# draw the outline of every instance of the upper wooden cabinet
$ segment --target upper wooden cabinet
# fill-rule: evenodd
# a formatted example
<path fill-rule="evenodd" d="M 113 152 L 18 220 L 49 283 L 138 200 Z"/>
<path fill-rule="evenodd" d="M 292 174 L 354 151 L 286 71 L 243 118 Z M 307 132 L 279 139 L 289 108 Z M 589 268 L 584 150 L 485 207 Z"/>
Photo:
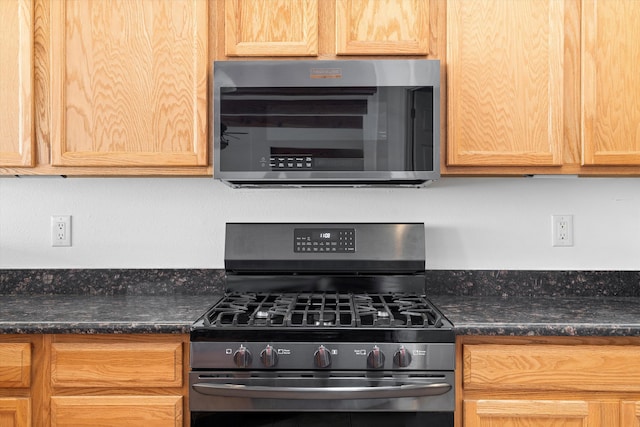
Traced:
<path fill-rule="evenodd" d="M 447 78 L 448 128 L 447 165 L 502 166 L 547 166 L 560 165 L 563 160 L 563 60 L 564 12 L 563 3 L 556 0 L 523 0 L 519 1 L 489 0 L 476 1 L 448 0 L 447 5 Z"/>
<path fill-rule="evenodd" d="M 207 0 L 163 0 L 139 2 L 53 0 L 51 4 L 50 85 L 52 162 L 54 166 L 201 166 L 207 164 L 207 104 L 206 100 L 207 74 Z"/>
<path fill-rule="evenodd" d="M 224 17 L 223 21 L 218 18 L 214 19 L 225 31 L 216 30 L 218 37 L 223 34 L 223 39 L 215 38 L 223 49 L 218 49 L 215 58 L 250 56 L 276 57 L 285 56 L 334 58 L 340 55 L 412 55 L 423 56 L 430 53 L 430 8 L 436 8 L 437 3 L 423 0 L 226 0 L 218 0 L 216 14 Z"/>
<path fill-rule="evenodd" d="M 225 41 L 225 55 L 230 56 L 312 56 L 318 54 L 318 0 L 225 0 L 225 23 L 224 27 Z"/>
<path fill-rule="evenodd" d="M 425 55 L 429 53 L 429 2 L 422 0 L 394 0 L 380 1 L 358 0 L 337 0 L 336 7 L 336 52 L 340 55 Z"/>
<path fill-rule="evenodd" d="M 0 5 L 0 15 L 2 19 L 2 25 L 0 29 L 0 166 L 33 166 L 34 162 L 33 100 L 33 0 L 1 0 Z"/>
<path fill-rule="evenodd" d="M 585 0 L 582 4 L 582 85 L 583 161 L 585 165 L 640 165 L 640 73 L 637 68 L 640 62 L 640 3 L 636 0 L 623 0 L 609 1 Z"/>

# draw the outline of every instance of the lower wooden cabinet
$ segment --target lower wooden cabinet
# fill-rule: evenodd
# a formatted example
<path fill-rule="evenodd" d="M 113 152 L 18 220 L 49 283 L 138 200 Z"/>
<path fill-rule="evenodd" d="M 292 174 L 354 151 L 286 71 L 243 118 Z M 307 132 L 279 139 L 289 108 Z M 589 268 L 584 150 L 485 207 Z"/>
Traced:
<path fill-rule="evenodd" d="M 31 419 L 30 398 L 0 398 L 0 426 L 5 427 L 31 427 Z"/>
<path fill-rule="evenodd" d="M 553 337 L 522 338 L 518 337 L 460 337 L 458 344 L 458 377 L 459 383 L 457 425 L 467 427 L 504 427 L 511 426 L 544 427 L 640 427 L 640 338 L 603 338 Z"/>
<path fill-rule="evenodd" d="M 53 396 L 51 410 L 51 427 L 70 426 L 141 427 L 153 426 L 158 427 L 179 427 L 183 425 L 183 398 L 179 396 L 77 396 L 67 397 Z"/>
<path fill-rule="evenodd" d="M 188 405 L 188 334 L 26 334 L 0 335 L 0 427 L 143 427 L 186 426 L 190 424 Z"/>

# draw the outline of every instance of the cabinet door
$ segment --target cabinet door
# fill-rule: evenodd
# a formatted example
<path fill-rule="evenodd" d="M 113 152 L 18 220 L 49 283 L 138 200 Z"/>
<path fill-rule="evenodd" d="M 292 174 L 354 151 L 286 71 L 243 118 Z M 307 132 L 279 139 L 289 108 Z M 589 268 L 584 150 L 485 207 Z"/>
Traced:
<path fill-rule="evenodd" d="M 30 414 L 30 400 L 27 398 L 0 398 L 0 426 L 5 427 L 28 427 L 31 425 Z"/>
<path fill-rule="evenodd" d="M 615 426 L 619 424 L 613 407 L 618 405 L 586 401 L 550 400 L 464 400 L 464 427 L 482 427 L 486 426 L 497 427 L 519 426 L 536 427 L 594 427 Z"/>
<path fill-rule="evenodd" d="M 564 2 L 555 0 L 522 0 L 516 1 L 494 0 L 447 0 L 447 87 L 448 121 L 447 164 L 473 166 L 553 166 L 562 164 L 563 126 L 563 64 Z"/>
<path fill-rule="evenodd" d="M 0 30 L 0 166 L 34 166 L 33 98 L 33 0 L 1 0 L 0 5 L 0 15 L 3 21 Z"/>
<path fill-rule="evenodd" d="M 198 166 L 207 164 L 207 119 L 206 88 L 208 21 L 206 0 L 81 1 L 77 0 L 52 0 L 50 5 L 51 35 L 51 129 L 52 163 L 57 166 Z"/>
<path fill-rule="evenodd" d="M 318 5 L 317 0 L 225 0 L 225 55 L 230 56 L 312 56 L 318 54 Z"/>
<path fill-rule="evenodd" d="M 386 55 L 425 55 L 429 53 L 429 2 L 422 0 L 382 0 L 378 1 L 360 0 L 337 0 L 336 9 L 336 44 L 337 54 L 356 55 L 367 55 L 371 54 Z"/>
<path fill-rule="evenodd" d="M 183 423 L 182 396 L 53 396 L 51 400 L 51 427 L 80 427 L 99 426 L 122 427 L 181 427 Z"/>
<path fill-rule="evenodd" d="M 625 0 L 607 1 L 587 0 L 582 3 L 582 29 L 583 33 L 582 54 L 582 79 L 583 87 L 582 108 L 583 136 L 583 165 L 640 165 L 640 74 L 637 67 L 640 61 L 640 3 L 636 0 Z"/>
<path fill-rule="evenodd" d="M 621 421 L 620 425 L 626 427 L 640 427 L 640 401 L 623 401 L 621 404 Z"/>
<path fill-rule="evenodd" d="M 31 381 L 30 373 L 31 369 L 31 343 L 0 343 L 0 388 L 26 388 L 30 387 Z"/>

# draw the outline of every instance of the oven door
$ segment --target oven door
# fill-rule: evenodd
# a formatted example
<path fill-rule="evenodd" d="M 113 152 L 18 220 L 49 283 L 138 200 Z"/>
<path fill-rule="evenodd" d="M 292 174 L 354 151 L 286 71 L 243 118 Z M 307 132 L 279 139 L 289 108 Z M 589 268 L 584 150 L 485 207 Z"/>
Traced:
<path fill-rule="evenodd" d="M 402 427 L 435 425 L 444 427 L 453 425 L 454 397 L 454 383 L 453 372 L 357 372 L 278 371 L 274 372 L 239 372 L 202 371 L 190 373 L 190 406 L 193 426 L 209 425 L 207 421 L 215 419 L 217 424 L 222 419 L 247 427 L 268 426 L 306 426 L 331 424 L 336 427 L 396 425 Z"/>

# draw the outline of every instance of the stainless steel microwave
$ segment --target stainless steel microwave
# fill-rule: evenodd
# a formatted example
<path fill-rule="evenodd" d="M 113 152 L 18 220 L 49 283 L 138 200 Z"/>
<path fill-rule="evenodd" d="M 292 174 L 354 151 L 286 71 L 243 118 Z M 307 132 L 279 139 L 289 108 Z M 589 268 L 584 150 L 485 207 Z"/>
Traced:
<path fill-rule="evenodd" d="M 234 186 L 421 186 L 440 177 L 440 65 L 438 60 L 265 60 L 261 61 L 215 61 L 213 65 L 213 117 L 214 177 Z"/>

